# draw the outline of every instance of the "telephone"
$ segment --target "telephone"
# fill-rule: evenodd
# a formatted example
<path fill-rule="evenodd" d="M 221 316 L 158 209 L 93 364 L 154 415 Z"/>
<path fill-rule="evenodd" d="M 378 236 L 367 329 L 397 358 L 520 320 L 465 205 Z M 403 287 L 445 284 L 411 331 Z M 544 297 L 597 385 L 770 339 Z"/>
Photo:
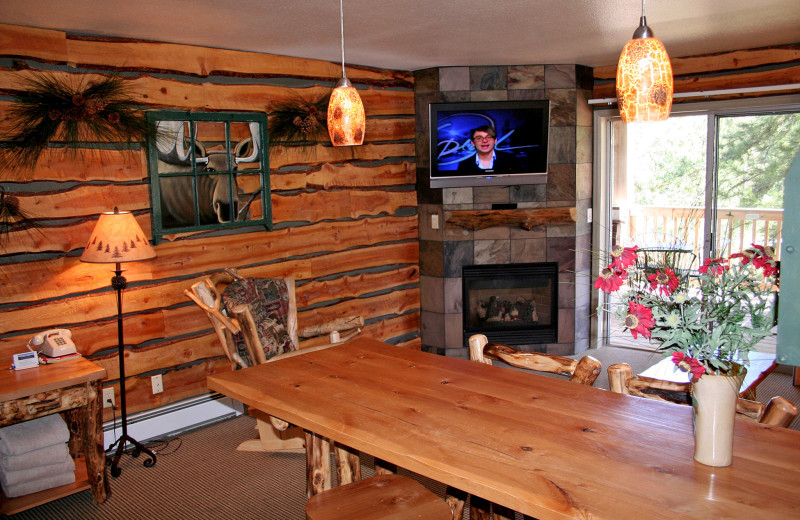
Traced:
<path fill-rule="evenodd" d="M 49 357 L 60 357 L 76 353 L 76 348 L 71 338 L 72 334 L 68 329 L 51 329 L 32 337 L 31 344 L 42 354 Z"/>

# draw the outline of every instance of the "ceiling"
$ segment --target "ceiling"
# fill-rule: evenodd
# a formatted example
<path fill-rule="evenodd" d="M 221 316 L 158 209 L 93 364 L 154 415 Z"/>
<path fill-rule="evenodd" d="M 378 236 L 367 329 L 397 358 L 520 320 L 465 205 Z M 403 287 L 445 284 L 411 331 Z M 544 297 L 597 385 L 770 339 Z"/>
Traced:
<path fill-rule="evenodd" d="M 445 66 L 574 63 L 595 67 L 615 64 L 623 46 L 638 25 L 642 4 L 635 0 L 344 0 L 345 62 L 390 69 L 411 70 Z M 327 0 L 0 0 L 0 23 L 55 29 L 82 34 L 124 37 L 341 61 L 339 1 Z M 646 5 L 647 24 L 664 43 L 672 58 L 800 42 L 800 0 L 651 0 Z"/>

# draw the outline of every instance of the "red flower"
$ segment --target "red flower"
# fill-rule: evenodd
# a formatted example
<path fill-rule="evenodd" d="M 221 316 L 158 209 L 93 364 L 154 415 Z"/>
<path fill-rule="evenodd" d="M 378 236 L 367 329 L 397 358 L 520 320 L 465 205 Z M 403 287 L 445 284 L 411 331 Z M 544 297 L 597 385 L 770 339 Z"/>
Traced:
<path fill-rule="evenodd" d="M 650 287 L 651 291 L 658 292 L 664 295 L 669 295 L 679 286 L 679 280 L 674 274 L 674 270 L 666 268 L 662 271 L 658 271 L 654 274 L 648 275 L 647 279 L 651 282 Z"/>
<path fill-rule="evenodd" d="M 727 260 L 723 258 L 707 258 L 699 269 L 699 273 L 702 274 L 721 275 L 725 271 L 729 269 L 727 264 Z"/>
<path fill-rule="evenodd" d="M 674 352 L 672 355 L 672 361 L 679 369 L 685 372 L 691 372 L 693 381 L 699 379 L 705 372 L 705 367 L 702 366 L 698 360 L 687 355 L 681 352 Z"/>
<path fill-rule="evenodd" d="M 601 290 L 606 293 L 610 293 L 619 289 L 627 276 L 627 272 L 623 270 L 614 268 L 613 264 L 604 268 L 600 273 L 594 285 L 594 287 Z"/>
<path fill-rule="evenodd" d="M 626 247 L 619 245 L 615 245 L 612 249 L 610 253 L 612 261 L 610 265 L 620 269 L 624 269 L 636 263 L 638 246 Z"/>
<path fill-rule="evenodd" d="M 631 331 L 634 339 L 638 339 L 638 334 L 642 334 L 642 336 L 649 339 L 651 335 L 650 330 L 654 328 L 655 324 L 651 309 L 643 305 L 630 301 L 628 307 L 628 313 L 625 318 L 625 327 Z"/>
<path fill-rule="evenodd" d="M 764 276 L 772 276 L 778 273 L 777 263 L 774 258 L 775 250 L 770 246 L 764 246 L 755 244 L 751 244 L 752 247 L 744 250 L 740 253 L 731 255 L 731 258 L 741 258 L 741 264 L 746 265 L 752 261 L 754 268 L 759 269 L 763 268 L 764 272 Z"/>

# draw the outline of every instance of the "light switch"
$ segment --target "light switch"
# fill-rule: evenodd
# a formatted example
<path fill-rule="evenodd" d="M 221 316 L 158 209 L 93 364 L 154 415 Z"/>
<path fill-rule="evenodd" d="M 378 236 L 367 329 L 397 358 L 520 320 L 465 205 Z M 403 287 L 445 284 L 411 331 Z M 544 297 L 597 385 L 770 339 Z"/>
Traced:
<path fill-rule="evenodd" d="M 434 229 L 439 229 L 440 226 L 439 221 L 439 215 L 437 214 L 432 214 L 431 217 L 431 228 Z"/>

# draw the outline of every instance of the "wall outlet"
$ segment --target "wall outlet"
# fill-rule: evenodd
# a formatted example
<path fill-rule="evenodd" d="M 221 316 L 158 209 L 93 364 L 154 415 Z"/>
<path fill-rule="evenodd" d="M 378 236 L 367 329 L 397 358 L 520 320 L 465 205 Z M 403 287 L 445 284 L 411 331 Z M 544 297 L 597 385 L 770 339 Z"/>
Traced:
<path fill-rule="evenodd" d="M 157 375 L 151 376 L 151 380 L 152 390 L 153 394 L 157 394 L 163 392 L 163 384 L 162 375 Z"/>
<path fill-rule="evenodd" d="M 104 388 L 102 397 L 103 401 L 103 408 L 113 407 L 116 405 L 115 400 L 114 388 Z"/>

